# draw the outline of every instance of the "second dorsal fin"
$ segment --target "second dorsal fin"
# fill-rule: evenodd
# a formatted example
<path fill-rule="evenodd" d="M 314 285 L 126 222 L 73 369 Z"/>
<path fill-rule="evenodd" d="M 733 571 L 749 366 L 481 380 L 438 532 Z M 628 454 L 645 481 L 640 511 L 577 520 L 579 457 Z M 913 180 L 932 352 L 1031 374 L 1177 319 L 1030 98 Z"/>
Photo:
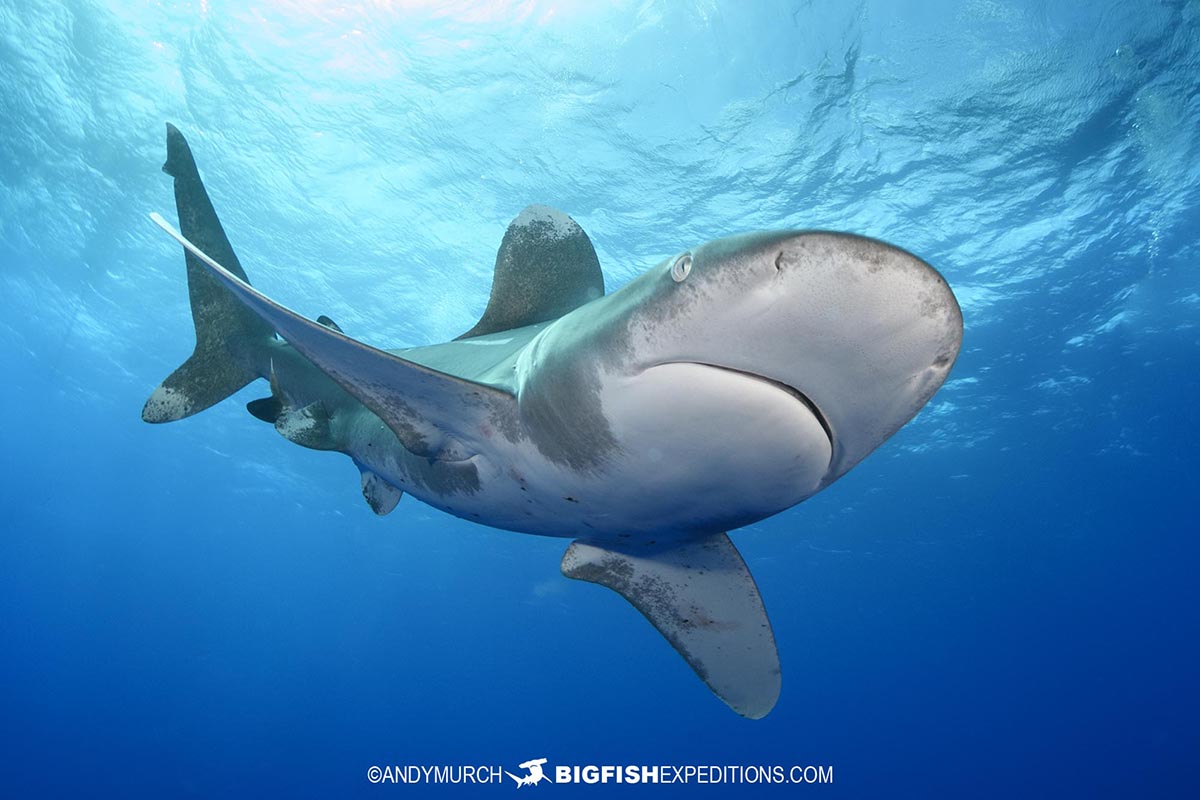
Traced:
<path fill-rule="evenodd" d="M 542 205 L 531 205 L 523 210 L 509 225 L 497 254 L 492 287 L 488 305 L 478 323 L 470 330 L 457 338 L 461 339 L 501 332 L 555 319 L 604 294 L 603 275 L 592 243 L 581 227 L 565 213 Z"/>

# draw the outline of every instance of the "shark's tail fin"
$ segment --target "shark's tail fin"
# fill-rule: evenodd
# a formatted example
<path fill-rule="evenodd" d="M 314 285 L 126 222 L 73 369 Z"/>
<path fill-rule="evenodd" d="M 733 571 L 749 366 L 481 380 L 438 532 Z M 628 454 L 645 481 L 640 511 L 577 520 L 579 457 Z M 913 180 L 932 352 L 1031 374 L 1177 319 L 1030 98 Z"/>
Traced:
<path fill-rule="evenodd" d="M 174 421 L 202 411 L 236 392 L 261 375 L 266 345 L 274 336 L 273 328 L 235 299 L 233 295 L 204 269 L 194 255 L 185 251 L 190 301 L 196 338 L 195 350 L 189 358 L 163 381 L 146 402 L 141 415 L 145 421 L 155 423 Z M 177 128 L 167 123 L 167 158 L 162 170 L 173 177 L 177 211 L 182 233 L 244 281 L 246 276 L 225 234 L 199 175 L 187 141 Z"/>

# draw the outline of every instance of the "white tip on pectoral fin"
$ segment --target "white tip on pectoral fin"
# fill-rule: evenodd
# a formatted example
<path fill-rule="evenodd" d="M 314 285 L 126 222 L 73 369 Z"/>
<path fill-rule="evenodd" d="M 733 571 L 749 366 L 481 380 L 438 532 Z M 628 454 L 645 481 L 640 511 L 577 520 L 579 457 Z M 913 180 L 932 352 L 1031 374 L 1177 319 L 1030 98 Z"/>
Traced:
<path fill-rule="evenodd" d="M 752 719 L 762 718 L 775 706 L 781 687 L 781 672 L 772 629 L 755 583 L 742 558 L 726 534 L 721 533 L 663 550 L 616 550 L 576 540 L 563 556 L 562 571 L 565 576 L 606 586 L 624 596 L 667 638 L 710 689 L 736 712 Z"/>

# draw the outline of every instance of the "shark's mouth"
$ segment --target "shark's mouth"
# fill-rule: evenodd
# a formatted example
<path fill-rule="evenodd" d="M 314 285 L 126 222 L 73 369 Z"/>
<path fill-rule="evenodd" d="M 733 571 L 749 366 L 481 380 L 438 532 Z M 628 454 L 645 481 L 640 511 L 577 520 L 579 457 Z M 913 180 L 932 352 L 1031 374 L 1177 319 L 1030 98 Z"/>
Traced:
<path fill-rule="evenodd" d="M 815 403 L 804 393 L 795 387 L 759 374 L 726 366 L 704 362 L 686 362 L 734 374 L 766 384 L 789 395 L 806 407 L 818 422 L 828 439 L 830 444 L 831 451 L 835 451 L 835 441 L 832 429 L 825 415 Z"/>

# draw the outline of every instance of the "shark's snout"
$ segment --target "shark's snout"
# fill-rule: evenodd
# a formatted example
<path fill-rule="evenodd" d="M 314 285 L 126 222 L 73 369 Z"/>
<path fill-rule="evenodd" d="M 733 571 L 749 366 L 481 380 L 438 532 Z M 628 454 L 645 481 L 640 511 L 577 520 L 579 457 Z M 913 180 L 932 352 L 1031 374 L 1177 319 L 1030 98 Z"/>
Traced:
<path fill-rule="evenodd" d="M 709 242 L 685 255 L 693 261 L 688 273 L 652 284 L 662 291 L 663 303 L 647 303 L 642 313 L 632 317 L 631 329 L 644 332 L 645 363 L 693 362 L 753 375 L 790 390 L 807 404 L 828 434 L 834 450 L 824 485 L 848 471 L 914 416 L 944 382 L 957 357 L 962 340 L 962 314 L 953 292 L 938 270 L 911 253 L 881 241 L 856 235 L 821 231 L 784 231 L 747 234 Z"/>
<path fill-rule="evenodd" d="M 828 480 L 835 479 L 861 460 L 919 411 L 944 381 L 959 352 L 962 334 L 962 312 L 948 284 L 936 269 L 910 253 L 874 239 L 838 233 L 797 233 L 775 242 L 763 260 L 779 273 L 780 290 L 774 305 L 791 339 L 781 375 L 773 376 L 805 393 L 828 421 L 837 447 Z"/>

